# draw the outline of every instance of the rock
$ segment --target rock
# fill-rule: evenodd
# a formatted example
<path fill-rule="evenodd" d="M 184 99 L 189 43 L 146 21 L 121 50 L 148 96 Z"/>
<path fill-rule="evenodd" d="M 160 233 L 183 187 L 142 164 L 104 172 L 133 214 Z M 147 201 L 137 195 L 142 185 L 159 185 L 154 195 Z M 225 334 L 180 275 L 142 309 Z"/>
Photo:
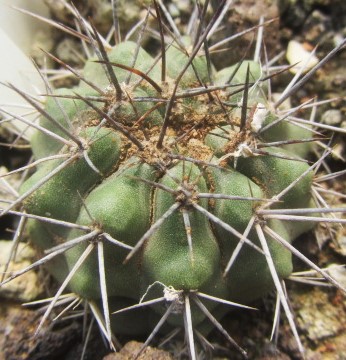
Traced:
<path fill-rule="evenodd" d="M 29 302 L 39 297 L 43 292 L 43 284 L 39 280 L 37 273 L 30 271 L 26 273 L 0 287 L 0 297 L 13 300 L 20 302 Z M 0 241 L 0 271 L 1 275 L 5 271 L 8 273 L 18 271 L 30 265 L 34 257 L 34 250 L 26 244 L 20 243 L 17 250 L 15 261 L 10 261 L 8 268 L 6 270 L 6 265 L 11 253 L 12 245 L 12 241 Z"/>
<path fill-rule="evenodd" d="M 304 24 L 303 31 L 305 40 L 315 45 L 321 42 L 328 40 L 328 37 L 330 37 L 330 33 L 332 30 L 332 22 L 331 17 L 325 14 L 319 10 L 314 10 L 307 18 Z"/>
<path fill-rule="evenodd" d="M 175 0 L 171 1 L 173 2 L 177 9 L 179 9 L 180 12 L 188 12 L 189 10 L 190 5 L 190 1 L 188 0 Z"/>
<path fill-rule="evenodd" d="M 27 260 L 33 260 L 35 256 L 35 252 L 33 248 L 28 245 L 23 243 L 19 243 L 18 248 L 16 254 L 16 263 L 18 263 Z M 7 261 L 11 254 L 12 245 L 12 241 L 1 240 L 0 243 L 0 250 L 1 248 L 0 257 L 0 265 L 4 265 Z"/>
<path fill-rule="evenodd" d="M 333 18 L 337 18 L 339 20 L 333 22 L 333 26 L 336 30 L 342 28 L 346 23 L 346 2 L 343 0 L 278 0 L 278 4 L 280 11 L 281 15 L 286 25 L 297 29 L 303 25 L 307 18 L 315 9 L 319 9 L 323 10 L 327 14 L 331 14 Z"/>
<path fill-rule="evenodd" d="M 81 44 L 79 40 L 68 38 L 64 38 L 58 45 L 56 49 L 56 54 L 59 59 L 67 64 L 71 66 L 81 67 L 84 65 L 85 59 L 83 54 L 83 50 Z"/>
<path fill-rule="evenodd" d="M 303 43 L 293 40 L 291 40 L 287 46 L 286 57 L 290 65 L 297 64 L 289 70 L 293 73 L 298 73 L 303 67 L 303 73 L 305 73 L 312 68 L 318 63 L 318 59 L 311 51 L 307 50 Z"/>
<path fill-rule="evenodd" d="M 273 0 L 260 1 L 250 0 L 235 0 L 231 5 L 227 21 L 222 29 L 213 35 L 212 42 L 216 43 L 223 40 L 232 34 L 236 34 L 259 24 L 261 16 L 264 15 L 264 21 L 271 20 L 277 18 L 279 13 L 277 2 Z M 213 62 L 217 68 L 221 68 L 232 65 L 239 60 L 239 56 L 245 55 L 246 50 L 250 45 L 251 47 L 246 54 L 247 59 L 253 57 L 255 44 L 254 37 L 256 37 L 256 31 L 252 31 L 230 42 L 223 44 L 216 52 L 211 54 Z M 275 21 L 264 27 L 264 35 L 266 50 L 269 58 L 279 53 L 279 21 Z"/>
<path fill-rule="evenodd" d="M 342 114 L 340 110 L 336 109 L 332 109 L 328 110 L 323 113 L 321 118 L 322 122 L 328 125 L 335 126 L 339 125 L 342 121 Z"/>
<path fill-rule="evenodd" d="M 93 22 L 100 33 L 106 34 L 113 24 L 112 5 L 111 1 L 107 0 L 90 0 L 86 1 L 76 0 L 74 4 L 82 16 L 86 18 L 91 17 L 93 18 Z M 142 6 L 146 1 L 136 0 L 119 0 L 117 3 L 118 17 L 121 25 L 122 33 L 123 34 L 128 30 L 139 20 Z M 74 18 L 69 9 L 65 6 L 63 2 L 54 0 L 44 0 L 50 10 L 52 18 L 64 23 L 74 26 Z"/>
<path fill-rule="evenodd" d="M 344 265 L 341 265 L 333 264 L 329 266 L 328 266 L 327 270 L 330 276 L 331 276 L 340 284 L 344 287 L 346 287 L 346 269 Z"/>
<path fill-rule="evenodd" d="M 9 201 L 13 201 L 16 197 L 16 193 L 14 189 L 16 188 L 18 183 L 17 179 L 14 178 L 14 176 L 8 176 L 1 178 L 0 179 L 0 206 L 1 208 L 5 208 L 7 206 Z M 4 176 L 8 173 L 8 169 L 4 166 L 0 166 L 0 176 Z M 1 128 L 0 126 L 0 130 L 1 132 Z"/>
<path fill-rule="evenodd" d="M 0 309 L 0 360 L 21 360 L 25 359 L 29 360 L 58 359 L 72 360 L 81 358 L 80 356 L 68 357 L 68 351 L 74 346 L 78 344 L 82 336 L 82 325 L 76 322 L 62 322 L 57 326 L 52 325 L 52 323 L 48 321 L 43 324 L 43 327 L 38 335 L 34 335 L 42 315 L 39 311 L 26 309 L 20 306 L 14 306 L 13 302 L 2 302 Z M 96 359 L 93 353 L 88 359 Z M 88 351 L 91 351 L 89 346 Z"/>
<path fill-rule="evenodd" d="M 299 307 L 297 311 L 297 319 L 299 328 L 305 332 L 308 339 L 316 344 L 326 339 L 337 336 L 344 328 L 346 321 L 346 315 L 341 306 L 335 306 L 329 297 L 328 293 L 323 291 L 319 288 L 315 288 L 312 292 L 308 292 L 295 299 L 299 301 Z"/>
<path fill-rule="evenodd" d="M 144 360 L 173 360 L 173 358 L 170 354 L 165 351 L 150 347 L 150 346 L 146 347 L 146 348 L 139 357 L 135 357 L 141 349 L 143 343 L 138 342 L 134 341 L 130 341 L 122 348 L 120 352 L 114 353 L 109 354 L 102 359 L 105 360 L 129 360 L 133 359 Z"/>

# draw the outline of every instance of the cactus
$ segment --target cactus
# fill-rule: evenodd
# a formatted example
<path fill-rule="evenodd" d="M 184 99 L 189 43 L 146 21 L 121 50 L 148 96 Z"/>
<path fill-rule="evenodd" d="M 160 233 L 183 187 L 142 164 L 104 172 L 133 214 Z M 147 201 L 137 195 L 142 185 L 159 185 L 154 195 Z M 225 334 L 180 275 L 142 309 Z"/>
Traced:
<path fill-rule="evenodd" d="M 95 314 L 102 314 L 103 332 L 111 344 L 113 333 L 133 334 L 163 331 L 171 327 L 185 327 L 191 359 L 196 357 L 192 328 L 207 334 L 213 323 L 245 356 L 245 352 L 223 329 L 217 320 L 234 307 L 249 307 L 252 301 L 275 289 L 302 352 L 303 351 L 281 282 L 292 274 L 292 252 L 338 288 L 343 288 L 327 272 L 312 263 L 290 245 L 297 237 L 313 228 L 322 213 L 311 194 L 315 168 L 321 163 L 321 159 L 312 164 L 307 160 L 314 141 L 310 127 L 303 127 L 285 120 L 270 103 L 266 96 L 269 79 L 258 61 L 245 60 L 216 72 L 203 46 L 211 27 L 219 16 L 224 2 L 220 7 L 196 40 L 184 37 L 166 45 L 162 37 L 162 51 L 159 59 L 152 56 L 137 43 L 128 40 L 108 48 L 94 28 L 86 33 L 97 55 L 86 62 L 78 85 L 71 89 L 61 89 L 49 94 L 44 109 L 19 89 L 12 87 L 41 113 L 40 125 L 31 140 L 37 170 L 21 186 L 18 200 L 2 212 L 7 213 L 20 203 L 22 212 L 29 215 L 27 231 L 32 242 L 43 255 L 41 261 L 61 285 L 41 322 L 39 329 L 63 292 L 67 289 L 88 302 Z M 130 322 L 131 310 L 146 307 L 134 324 Z M 296 214 L 308 215 L 300 222 Z M 21 274 L 17 273 L 7 279 L 4 283 Z"/>

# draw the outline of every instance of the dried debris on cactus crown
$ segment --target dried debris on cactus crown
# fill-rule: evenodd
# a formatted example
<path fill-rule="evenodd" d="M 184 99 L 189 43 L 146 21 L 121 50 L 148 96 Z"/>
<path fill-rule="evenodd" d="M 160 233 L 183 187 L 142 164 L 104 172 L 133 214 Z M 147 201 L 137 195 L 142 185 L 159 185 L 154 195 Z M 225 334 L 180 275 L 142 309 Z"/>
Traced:
<path fill-rule="evenodd" d="M 82 72 L 76 71 L 47 52 L 48 55 L 79 78 L 78 86 L 50 92 L 43 107 L 30 95 L 11 85 L 40 115 L 40 124 L 32 124 L 37 130 L 30 140 L 35 160 L 29 167 L 36 170 L 21 186 L 17 198 L 2 210 L 2 215 L 12 213 L 28 220 L 26 226 L 29 237 L 43 257 L 31 266 L 4 279 L 2 284 L 43 263 L 60 284 L 39 325 L 37 333 L 67 288 L 75 294 L 71 301 L 80 298 L 88 303 L 111 347 L 115 346 L 113 334 L 149 334 L 146 346 L 157 332 L 166 333 L 172 328 L 184 327 L 189 356 L 196 359 L 195 334 L 202 340 L 214 326 L 246 357 L 246 351 L 239 346 L 219 323 L 222 316 L 235 306 L 249 308 L 250 303 L 275 289 L 301 353 L 303 349 L 289 305 L 283 283 L 293 272 L 292 254 L 298 257 L 323 278 L 344 292 L 343 286 L 296 249 L 291 242 L 320 222 L 345 223 L 334 214 L 346 212 L 343 208 L 330 208 L 316 194 L 316 170 L 331 151 L 328 147 L 318 160 L 310 163 L 308 153 L 317 146 L 314 136 L 320 125 L 294 117 L 295 112 L 309 106 L 310 102 L 281 113 L 277 106 L 330 58 L 344 46 L 345 40 L 299 81 L 295 78 L 275 105 L 268 96 L 268 83 L 273 75 L 269 66 L 263 66 L 258 59 L 244 60 L 218 71 L 214 68 L 206 45 L 231 3 L 223 0 L 207 22 L 207 5 L 196 7 L 190 28 L 197 28 L 195 36 L 180 36 L 162 2 L 154 1 L 140 27 L 138 39 L 143 38 L 149 17 L 157 19 L 161 49 L 160 56 L 151 56 L 138 41 L 122 41 L 112 46 L 72 7 L 65 4 L 75 16 L 82 30 L 73 33 L 85 41 L 95 54 L 86 63 Z M 131 311 L 140 312 L 140 316 L 131 321 Z"/>

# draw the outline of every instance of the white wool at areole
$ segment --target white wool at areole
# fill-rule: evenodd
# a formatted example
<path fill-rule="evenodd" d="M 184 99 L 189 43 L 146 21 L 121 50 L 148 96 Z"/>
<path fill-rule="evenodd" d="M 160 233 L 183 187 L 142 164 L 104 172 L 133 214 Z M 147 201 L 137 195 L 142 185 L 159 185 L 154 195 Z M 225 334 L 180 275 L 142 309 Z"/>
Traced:
<path fill-rule="evenodd" d="M 31 46 L 36 33 L 47 25 L 32 17 L 13 8 L 16 7 L 34 12 L 44 16 L 48 16 L 48 10 L 42 0 L 0 0 L 0 82 L 5 83 L 10 83 L 30 94 L 43 93 L 45 88 L 44 84 L 34 65 L 29 57 Z M 2 113 L 3 117 L 9 119 L 13 117 L 10 114 L 17 116 L 25 115 L 26 119 L 30 110 L 26 101 L 17 93 L 5 86 L 0 86 L 0 105 L 11 114 Z M 10 123 L 22 132 L 27 126 L 23 122 L 16 120 Z"/>

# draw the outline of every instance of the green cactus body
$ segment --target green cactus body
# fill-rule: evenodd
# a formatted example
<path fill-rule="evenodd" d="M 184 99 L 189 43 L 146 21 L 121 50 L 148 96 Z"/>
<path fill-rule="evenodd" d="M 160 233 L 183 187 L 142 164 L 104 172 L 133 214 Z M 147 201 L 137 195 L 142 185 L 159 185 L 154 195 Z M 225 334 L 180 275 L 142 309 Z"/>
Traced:
<path fill-rule="evenodd" d="M 186 212 L 189 217 L 191 229 L 193 229 L 193 243 L 190 251 L 186 236 L 186 230 L 181 212 L 177 211 L 168 218 L 153 235 L 146 245 L 143 257 L 143 271 L 147 284 L 159 281 L 165 284 L 170 283 L 175 289 L 186 290 L 202 289 L 210 287 L 211 283 L 215 276 L 220 274 L 220 251 L 208 221 L 206 221 L 203 215 L 195 211 L 189 211 L 187 208 Z M 198 191 L 206 192 L 207 188 L 204 179 L 201 177 L 197 167 L 190 164 L 184 170 L 182 162 L 173 167 L 170 172 L 161 179 L 160 183 L 173 189 L 179 186 L 173 179 L 182 179 L 184 175 L 183 170 L 187 171 L 192 182 L 197 182 Z M 153 221 L 158 220 L 175 202 L 175 198 L 169 193 L 163 190 L 156 190 L 152 206 L 154 210 Z M 207 206 L 206 200 L 202 206 Z"/>
<path fill-rule="evenodd" d="M 70 90 L 59 90 L 58 95 L 75 95 L 76 99 L 66 98 L 48 99 L 46 107 L 48 114 L 86 144 L 83 148 L 64 145 L 45 134 L 37 133 L 31 142 L 36 159 L 55 154 L 64 154 L 76 157 L 24 200 L 24 207 L 27 212 L 89 227 L 96 235 L 60 254 L 51 267 L 51 271 L 60 282 L 67 276 L 90 243 L 96 247 L 70 280 L 69 288 L 83 298 L 100 303 L 102 298 L 97 250 L 97 242 L 103 241 L 106 285 L 111 311 L 137 303 L 152 285 L 157 283 L 185 294 L 200 292 L 213 296 L 246 304 L 272 290 L 275 285 L 255 229 L 249 232 L 234 264 L 225 275 L 225 268 L 252 217 L 259 221 L 256 211 L 267 200 L 280 193 L 308 169 L 308 164 L 299 158 L 310 150 L 307 144 L 290 145 L 289 150 L 273 146 L 258 154 L 251 150 L 261 141 L 280 141 L 301 139 L 307 136 L 293 125 L 281 122 L 261 134 L 260 129 L 274 121 L 276 117 L 268 109 L 264 118 L 254 127 L 250 116 L 244 127 L 240 128 L 240 111 L 237 105 L 225 106 L 240 100 L 244 94 L 243 90 L 235 96 L 231 94 L 234 87 L 218 90 L 218 98 L 227 104 L 223 107 L 203 94 L 180 96 L 186 89 L 191 91 L 210 81 L 205 56 L 197 56 L 187 69 L 175 93 L 176 98 L 164 137 L 158 147 L 165 116 L 165 107 L 171 98 L 175 80 L 190 58 L 177 47 L 172 45 L 166 53 L 166 82 L 160 80 L 161 65 L 140 47 L 134 68 L 146 74 L 160 87 L 155 89 L 145 78 L 113 64 L 114 72 L 123 90 L 121 101 L 117 100 L 115 90 L 106 73 L 104 64 L 88 61 L 83 72 L 84 78 L 105 92 L 101 95 L 84 82 Z M 246 68 L 250 69 L 250 81 L 255 84 L 249 93 L 249 105 L 253 113 L 258 103 L 267 106 L 264 96 L 265 85 L 258 81 L 261 75 L 261 67 L 253 61 L 242 65 L 235 74 L 236 65 L 212 74 L 213 84 L 224 85 L 231 79 L 231 84 L 241 89 L 246 77 Z M 82 237 L 86 231 L 32 220 L 30 226 L 31 239 L 42 250 Z M 306 208 L 310 206 L 311 173 L 295 184 L 272 208 Z M 268 238 L 268 244 L 279 279 L 289 276 L 292 270 L 291 253 L 272 238 Z M 130 66 L 138 46 L 133 42 L 125 42 L 114 47 L 108 54 L 109 62 Z M 267 224 L 289 242 L 313 226 L 305 221 L 298 227 L 288 222 L 273 220 Z M 22 194 L 28 192 L 66 160 L 58 159 L 43 163 L 22 187 Z M 153 305 L 152 316 L 144 316 L 140 326 L 132 331 L 128 325 L 121 326 L 127 319 L 124 313 L 115 319 L 114 330 L 126 332 L 146 331 L 150 318 L 155 319 L 165 311 L 163 306 Z M 46 119 L 42 119 L 40 125 L 70 141 L 67 135 Z M 206 318 L 193 305 L 192 316 L 196 326 Z M 162 296 L 162 287 L 158 285 L 147 297 Z M 87 101 L 88 96 L 105 98 L 104 102 Z M 176 326 L 178 322 L 175 315 L 167 321 Z M 122 244 L 107 241 L 105 234 Z M 209 311 L 222 305 L 208 305 Z M 130 74 L 132 80 L 124 85 Z M 131 250 L 134 255 L 126 259 Z M 67 125 L 66 116 L 72 123 Z M 141 238 L 143 242 L 136 248 Z"/>

